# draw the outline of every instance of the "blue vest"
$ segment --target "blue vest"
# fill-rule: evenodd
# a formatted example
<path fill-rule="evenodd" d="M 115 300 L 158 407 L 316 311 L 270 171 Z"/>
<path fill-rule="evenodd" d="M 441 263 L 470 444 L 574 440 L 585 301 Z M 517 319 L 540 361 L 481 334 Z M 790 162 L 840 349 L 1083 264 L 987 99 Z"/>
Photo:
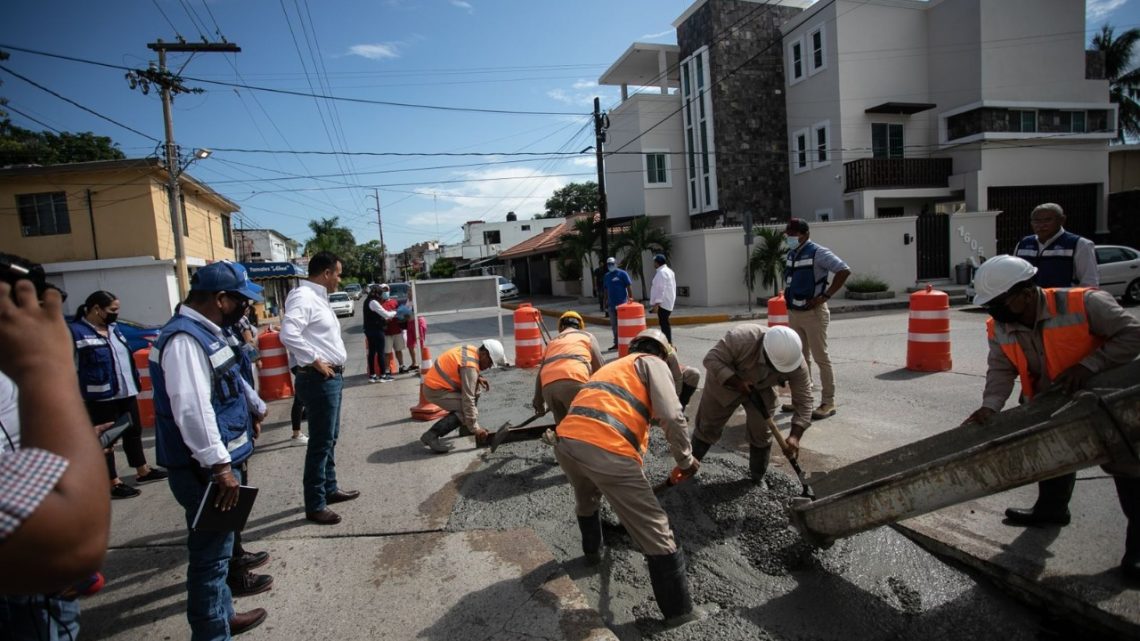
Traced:
<path fill-rule="evenodd" d="M 185 445 L 173 416 L 161 361 L 162 351 L 173 336 L 184 333 L 195 339 L 204 351 L 211 366 L 212 389 L 211 402 L 221 439 L 229 452 L 232 463 L 237 464 L 249 457 L 253 452 L 252 421 L 242 389 L 241 359 L 228 343 L 221 340 L 206 326 L 184 315 L 175 315 L 162 329 L 150 353 L 149 366 L 153 388 L 156 417 L 156 457 L 159 464 L 168 467 L 201 467 Z"/>
<path fill-rule="evenodd" d="M 802 248 L 788 252 L 786 261 L 785 276 L 786 283 L 784 295 L 788 309 L 804 310 L 808 301 L 826 291 L 828 281 L 826 273 L 818 282 L 815 277 L 814 266 L 814 260 L 818 245 L 809 240 Z"/>
<path fill-rule="evenodd" d="M 80 389 L 84 401 L 100 401 L 112 399 L 121 392 L 115 368 L 113 349 L 110 340 L 117 340 L 131 353 L 126 339 L 114 324 L 109 325 L 109 337 L 105 338 L 86 322 L 79 320 L 68 323 L 74 342 Z M 132 358 L 130 362 L 131 374 L 135 378 L 136 389 L 139 385 L 139 378 Z"/>
<path fill-rule="evenodd" d="M 1081 237 L 1066 230 L 1050 245 L 1042 251 L 1036 235 L 1028 235 L 1020 241 L 1015 251 L 1015 255 L 1033 264 L 1039 270 L 1033 279 L 1037 285 L 1047 288 L 1068 288 L 1075 284 L 1074 254 Z"/>
<path fill-rule="evenodd" d="M 223 330 L 227 338 L 228 343 L 239 357 L 241 373 L 242 377 L 248 382 L 250 386 L 254 386 L 253 367 L 253 355 L 255 351 L 254 347 L 245 341 L 243 336 L 241 336 L 240 327 L 236 325 L 228 327 Z"/>

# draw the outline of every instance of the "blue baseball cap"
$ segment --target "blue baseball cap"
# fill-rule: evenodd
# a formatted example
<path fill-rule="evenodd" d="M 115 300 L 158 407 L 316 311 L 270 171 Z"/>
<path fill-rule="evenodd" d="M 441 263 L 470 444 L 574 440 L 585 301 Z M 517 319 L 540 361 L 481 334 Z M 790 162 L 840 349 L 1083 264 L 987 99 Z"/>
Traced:
<path fill-rule="evenodd" d="M 255 302 L 263 302 L 262 292 L 263 288 L 249 280 L 248 274 L 244 266 L 230 261 L 217 261 L 197 270 L 191 279 L 190 287 L 191 291 L 199 291 L 218 292 L 223 291 L 236 293 Z"/>

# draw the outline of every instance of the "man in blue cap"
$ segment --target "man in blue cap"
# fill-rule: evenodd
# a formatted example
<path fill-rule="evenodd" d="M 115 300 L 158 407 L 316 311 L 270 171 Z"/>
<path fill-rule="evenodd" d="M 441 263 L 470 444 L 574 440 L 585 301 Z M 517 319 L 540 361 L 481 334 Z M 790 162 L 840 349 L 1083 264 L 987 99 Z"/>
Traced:
<path fill-rule="evenodd" d="M 198 270 L 191 279 L 190 293 L 174 317 L 163 327 L 149 357 L 156 415 L 156 458 L 169 472 L 168 483 L 177 501 L 185 510 L 188 529 L 193 521 L 210 482 L 220 487 L 216 505 L 226 511 L 237 505 L 238 489 L 244 479 L 241 464 L 252 455 L 254 438 L 258 435 L 265 408 L 243 377 L 241 359 L 229 344 L 223 328 L 236 324 L 252 302 L 263 300 L 242 265 L 220 260 Z M 226 582 L 235 533 L 192 531 L 188 532 L 187 615 L 193 639 L 225 640 L 261 624 L 268 615 L 262 607 L 236 615 L 232 605 L 232 593 Z"/>
<path fill-rule="evenodd" d="M 649 304 L 651 313 L 657 313 L 661 330 L 665 335 L 670 344 L 672 344 L 671 328 L 669 320 L 675 304 L 676 296 L 676 281 L 674 271 L 668 266 L 666 256 L 660 253 L 655 255 L 654 260 L 656 272 L 652 282 Z"/>

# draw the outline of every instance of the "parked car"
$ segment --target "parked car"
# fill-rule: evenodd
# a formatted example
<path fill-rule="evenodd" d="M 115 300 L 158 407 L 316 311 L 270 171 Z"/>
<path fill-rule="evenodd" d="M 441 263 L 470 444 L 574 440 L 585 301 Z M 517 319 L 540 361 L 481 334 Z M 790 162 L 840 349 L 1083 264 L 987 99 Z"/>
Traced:
<path fill-rule="evenodd" d="M 363 293 L 363 289 L 360 284 L 353 283 L 345 286 L 344 288 L 344 292 L 349 294 L 353 300 L 358 300 L 362 297 Z"/>
<path fill-rule="evenodd" d="M 347 292 L 335 292 L 329 295 L 329 302 L 332 309 L 337 317 L 346 316 L 354 316 L 355 312 L 355 303 Z"/>
<path fill-rule="evenodd" d="M 519 294 L 517 286 L 509 279 L 500 275 L 498 279 L 500 295 L 500 299 L 516 298 Z"/>
<path fill-rule="evenodd" d="M 1119 298 L 1129 302 L 1140 302 L 1140 252 L 1130 247 L 1113 245 L 1096 245 L 1095 250 L 1099 284 L 1100 288 Z M 972 300 L 976 292 L 972 281 L 966 291 L 967 296 Z"/>

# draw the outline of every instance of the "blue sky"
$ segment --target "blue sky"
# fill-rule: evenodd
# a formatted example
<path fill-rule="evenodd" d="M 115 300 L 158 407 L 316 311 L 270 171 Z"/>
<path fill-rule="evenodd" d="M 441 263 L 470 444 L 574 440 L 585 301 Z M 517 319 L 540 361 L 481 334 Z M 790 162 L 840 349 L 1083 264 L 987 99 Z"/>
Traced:
<path fill-rule="evenodd" d="M 205 147 L 218 150 L 189 171 L 243 207 L 237 225 L 274 228 L 302 242 L 309 237 L 307 220 L 338 215 L 360 242 L 378 238 L 372 188 L 380 189 L 386 245 L 394 251 L 426 238 L 459 241 L 464 220 L 503 220 L 509 210 L 526 219 L 542 211 L 545 199 L 560 185 L 594 178 L 593 153 L 570 159 L 503 163 L 520 157 L 410 157 L 293 154 L 289 151 L 436 153 L 577 152 L 594 143 L 590 113 L 595 95 L 606 109 L 618 102 L 618 88 L 595 85 L 602 72 L 635 41 L 676 42 L 672 23 L 692 2 L 686 0 L 162 0 L 102 1 L 6 0 L 0 29 L 0 44 L 140 69 L 155 58 L 145 45 L 158 39 L 219 40 L 218 33 L 243 48 L 240 54 L 171 55 L 172 68 L 191 78 L 352 98 L 438 106 L 552 113 L 548 115 L 481 113 L 328 101 L 192 81 L 206 93 L 178 96 L 174 108 L 175 138 L 184 149 Z M 9 50 L 7 67 L 86 107 L 156 139 L 163 138 L 161 104 L 154 91 L 145 96 L 128 88 L 123 71 Z M 93 132 L 112 137 L 130 158 L 155 154 L 156 142 L 85 112 L 2 71 L 0 94 L 10 100 L 12 122 L 27 128 Z M 1086 0 L 1089 33 L 1107 21 L 1121 28 L 1140 26 L 1140 0 Z"/>

